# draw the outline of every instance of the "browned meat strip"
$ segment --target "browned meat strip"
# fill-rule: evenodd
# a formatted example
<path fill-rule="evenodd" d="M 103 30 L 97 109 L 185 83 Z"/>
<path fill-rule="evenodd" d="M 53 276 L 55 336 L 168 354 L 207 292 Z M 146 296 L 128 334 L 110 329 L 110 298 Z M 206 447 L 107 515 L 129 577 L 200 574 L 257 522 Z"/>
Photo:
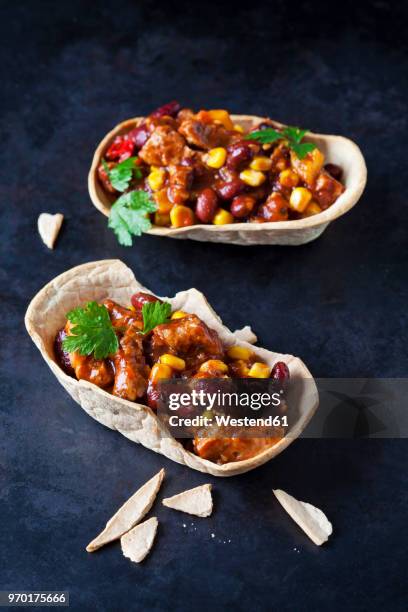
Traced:
<path fill-rule="evenodd" d="M 190 195 L 189 191 L 191 187 L 193 178 L 193 169 L 191 166 L 181 165 L 172 165 L 168 167 L 169 177 L 169 196 L 171 201 L 176 204 L 182 204 L 189 199 Z"/>
<path fill-rule="evenodd" d="M 183 137 L 169 126 L 158 126 L 139 152 L 139 157 L 146 163 L 150 165 L 165 166 L 172 164 L 180 164 L 184 157 L 188 157 L 188 148 Z"/>
<path fill-rule="evenodd" d="M 317 177 L 313 191 L 312 189 L 313 196 L 323 210 L 332 205 L 343 192 L 345 188 L 342 184 L 325 171 L 322 171 Z"/>
<path fill-rule="evenodd" d="M 130 325 L 135 325 L 138 329 L 142 329 L 143 325 L 141 312 L 136 312 L 127 308 L 121 306 L 114 301 L 110 299 L 106 299 L 102 302 L 109 312 L 112 323 L 115 328 L 124 328 Z"/>
<path fill-rule="evenodd" d="M 186 118 L 181 124 L 178 131 L 184 136 L 189 144 L 207 150 L 215 147 L 226 146 L 230 143 L 231 137 L 231 133 L 220 124 L 210 123 L 205 123 L 193 118 Z"/>
<path fill-rule="evenodd" d="M 155 328 L 152 333 L 151 344 L 151 356 L 155 363 L 163 353 L 171 353 L 183 358 L 186 362 L 186 369 L 191 370 L 197 369 L 200 364 L 209 359 L 222 359 L 224 353 L 221 341 L 216 332 L 210 328 L 195 315 L 189 315 L 181 319 L 177 319 L 165 324 L 160 325 Z"/>
<path fill-rule="evenodd" d="M 142 341 L 142 337 L 132 325 L 125 333 L 120 341 L 120 347 L 113 357 L 112 362 L 114 366 L 115 373 L 113 390 L 113 394 L 122 398 L 130 400 L 135 400 L 141 397 L 145 394 L 147 387 L 148 370 L 143 353 Z"/>

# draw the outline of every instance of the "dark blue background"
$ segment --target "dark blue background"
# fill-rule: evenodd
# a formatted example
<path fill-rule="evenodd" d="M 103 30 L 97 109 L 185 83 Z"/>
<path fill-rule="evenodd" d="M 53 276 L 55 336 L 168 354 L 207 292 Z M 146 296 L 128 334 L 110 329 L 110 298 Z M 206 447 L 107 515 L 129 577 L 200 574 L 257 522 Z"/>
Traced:
<path fill-rule="evenodd" d="M 402 3 L 380 2 L 292 3 L 284 1 L 254 5 L 183 2 L 52 2 L 1 2 L 1 225 L 1 341 L 0 345 L 2 441 L 0 447 L 1 548 L 0 589 L 67 589 L 74 610 L 214 610 L 232 608 L 250 610 L 405 610 L 406 603 L 407 443 L 401 440 L 373 441 L 300 440 L 269 464 L 247 475 L 225 480 L 210 478 L 172 463 L 94 422 L 72 401 L 48 369 L 23 328 L 23 316 L 29 300 L 46 282 L 71 266 L 96 259 L 119 257 L 132 267 L 138 279 L 160 295 L 195 286 L 203 291 L 226 324 L 234 329 L 250 322 L 264 347 L 301 356 L 316 376 L 407 376 L 407 270 L 407 15 Z M 333 224 L 317 242 L 294 248 L 260 246 L 248 248 L 143 237 L 130 249 L 121 248 L 88 198 L 86 178 L 95 145 L 113 125 L 174 98 L 194 107 L 225 107 L 235 112 L 262 114 L 320 132 L 345 134 L 357 141 L 367 159 L 369 178 L 367 188 L 358 206 Z M 140 567 L 123 558 L 117 543 L 91 556 L 83 549 L 120 504 L 163 465 L 168 470 L 163 496 L 209 481 L 214 484 L 215 512 L 210 519 L 196 519 L 155 506 L 160 521 L 158 538 L 151 556 Z M 270 490 L 280 487 L 324 509 L 334 524 L 334 536 L 326 546 L 317 549 L 279 507 Z M 66 221 L 55 252 L 48 251 L 36 234 L 36 219 L 41 211 L 65 213 Z"/>

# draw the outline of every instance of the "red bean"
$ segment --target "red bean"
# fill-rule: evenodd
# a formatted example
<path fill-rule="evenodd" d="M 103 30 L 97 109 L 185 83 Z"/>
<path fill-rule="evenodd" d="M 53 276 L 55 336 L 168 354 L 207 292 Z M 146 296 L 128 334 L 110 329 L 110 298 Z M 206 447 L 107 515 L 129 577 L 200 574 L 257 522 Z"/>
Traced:
<path fill-rule="evenodd" d="M 324 168 L 332 177 L 338 181 L 341 181 L 342 176 L 343 172 L 342 168 L 336 164 L 329 164 L 331 163 L 324 165 Z"/>
<path fill-rule="evenodd" d="M 237 218 L 243 218 L 248 216 L 252 211 L 254 207 L 256 202 L 255 198 L 248 195 L 239 195 L 234 198 L 231 204 L 230 211 L 233 216 Z"/>
<path fill-rule="evenodd" d="M 195 212 L 198 219 L 203 223 L 209 223 L 213 220 L 218 204 L 218 199 L 216 194 L 211 188 L 207 188 L 202 190 L 200 194 L 198 195 Z"/>
<path fill-rule="evenodd" d="M 246 166 L 253 156 L 253 152 L 249 144 L 243 141 L 239 141 L 228 147 L 228 153 L 226 163 L 227 168 L 231 170 L 238 171 L 242 170 Z"/>
<path fill-rule="evenodd" d="M 284 385 L 289 381 L 290 375 L 289 369 L 285 362 L 277 362 L 273 367 L 271 373 L 271 378 L 275 379 L 280 383 Z"/>
<path fill-rule="evenodd" d="M 156 410 L 158 406 L 158 401 L 160 398 L 160 391 L 153 385 L 152 381 L 148 381 L 147 396 L 147 403 L 150 408 L 154 410 Z"/>
<path fill-rule="evenodd" d="M 150 132 L 149 131 L 144 123 L 142 124 L 130 131 L 128 135 L 129 140 L 133 141 L 134 144 L 137 150 L 138 149 L 142 148 L 147 141 L 150 136 Z"/>
<path fill-rule="evenodd" d="M 54 352 L 57 359 L 58 363 L 62 368 L 68 375 L 74 376 L 75 373 L 70 360 L 69 353 L 64 350 L 62 343 L 65 338 L 67 334 L 64 329 L 57 332 L 54 342 Z"/>
<path fill-rule="evenodd" d="M 151 113 L 150 114 L 151 117 L 157 117 L 159 118 L 166 115 L 172 117 L 176 117 L 178 113 L 181 109 L 181 105 L 176 101 L 172 101 L 158 108 Z"/>
<path fill-rule="evenodd" d="M 143 292 L 139 292 L 134 294 L 133 294 L 131 298 L 131 303 L 133 307 L 137 310 L 141 311 L 142 309 L 144 304 L 157 302 L 158 301 L 160 302 L 161 300 L 155 296 Z"/>
<path fill-rule="evenodd" d="M 219 181 L 215 186 L 217 192 L 219 197 L 224 200 L 229 200 L 233 198 L 241 193 L 245 190 L 246 186 L 239 178 L 235 178 L 228 182 L 223 181 Z"/>

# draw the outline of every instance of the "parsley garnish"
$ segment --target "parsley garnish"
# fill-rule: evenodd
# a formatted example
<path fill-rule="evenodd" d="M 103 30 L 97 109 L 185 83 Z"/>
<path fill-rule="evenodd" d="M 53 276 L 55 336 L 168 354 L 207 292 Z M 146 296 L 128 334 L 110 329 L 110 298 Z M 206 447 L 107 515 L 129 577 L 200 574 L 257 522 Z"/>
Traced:
<path fill-rule="evenodd" d="M 268 144 L 278 141 L 276 140 L 287 139 L 289 148 L 293 150 L 299 159 L 303 159 L 307 154 L 315 149 L 316 145 L 312 143 L 303 143 L 301 142 L 307 131 L 293 126 L 287 126 L 280 132 L 272 128 L 267 128 L 263 130 L 259 130 L 246 135 L 245 138 L 249 140 L 255 140 L 263 144 Z"/>
<path fill-rule="evenodd" d="M 151 331 L 159 324 L 166 323 L 169 318 L 171 311 L 171 305 L 167 302 L 163 302 L 155 301 L 157 302 L 145 303 L 142 308 L 143 321 L 144 325 L 143 329 L 141 333 L 143 334 L 147 334 Z"/>
<path fill-rule="evenodd" d="M 109 217 L 108 226 L 113 230 L 117 237 L 120 244 L 124 246 L 132 246 L 132 235 L 139 236 L 144 232 L 150 229 L 151 223 L 148 214 L 156 211 L 156 205 L 149 195 L 149 194 L 141 190 L 137 190 L 122 195 L 112 206 Z"/>
<path fill-rule="evenodd" d="M 91 355 L 93 352 L 95 359 L 103 359 L 117 351 L 119 346 L 118 339 L 110 319 L 108 311 L 104 305 L 99 305 L 96 301 L 91 301 L 83 308 L 77 308 L 72 310 L 66 315 L 68 320 L 73 324 L 70 331 L 71 335 L 67 336 L 63 341 L 63 347 L 66 352 L 77 352 L 82 355 Z"/>
<path fill-rule="evenodd" d="M 109 167 L 105 160 L 102 160 L 103 167 L 113 188 L 120 192 L 124 192 L 129 186 L 132 176 L 138 179 L 142 178 L 142 171 L 135 164 L 137 157 L 131 157 L 119 163 L 111 169 Z"/>

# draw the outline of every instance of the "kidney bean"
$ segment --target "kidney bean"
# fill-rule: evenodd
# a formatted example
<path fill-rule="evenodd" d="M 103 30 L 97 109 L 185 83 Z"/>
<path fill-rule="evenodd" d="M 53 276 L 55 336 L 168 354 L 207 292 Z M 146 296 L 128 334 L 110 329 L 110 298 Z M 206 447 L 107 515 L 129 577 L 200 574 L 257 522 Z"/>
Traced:
<path fill-rule="evenodd" d="M 238 171 L 242 170 L 246 166 L 253 156 L 253 152 L 250 146 L 250 144 L 241 140 L 227 148 L 228 153 L 226 163 L 227 168 L 231 170 Z"/>
<path fill-rule="evenodd" d="M 266 120 L 268 121 L 263 122 L 256 127 L 254 131 L 256 131 L 268 129 L 272 128 L 278 131 L 281 131 L 282 129 L 280 126 L 271 120 Z"/>
<path fill-rule="evenodd" d="M 160 398 L 160 392 L 153 384 L 151 380 L 150 382 L 149 380 L 146 394 L 147 396 L 147 403 L 148 405 L 151 409 L 156 410 L 158 406 L 158 401 Z"/>
<path fill-rule="evenodd" d="M 56 335 L 54 342 L 54 352 L 56 357 L 59 364 L 65 372 L 69 375 L 74 376 L 74 370 L 71 364 L 69 353 L 64 350 L 62 343 L 65 338 L 67 334 L 64 329 L 61 329 Z"/>
<path fill-rule="evenodd" d="M 245 190 L 246 186 L 239 178 L 235 178 L 228 182 L 224 181 L 218 181 L 215 186 L 216 191 L 219 197 L 224 200 L 229 200 L 233 198 L 241 193 Z"/>
<path fill-rule="evenodd" d="M 181 105 L 176 101 L 173 101 L 161 106 L 155 110 L 149 115 L 152 117 L 161 117 L 167 115 L 167 116 L 176 117 L 178 113 L 181 109 Z"/>
<path fill-rule="evenodd" d="M 290 375 L 289 369 L 285 362 L 277 362 L 273 367 L 271 373 L 271 377 L 283 385 L 285 385 L 289 381 Z"/>
<path fill-rule="evenodd" d="M 131 295 L 131 303 L 133 307 L 137 310 L 141 311 L 144 304 L 157 302 L 158 301 L 160 302 L 161 300 L 155 296 L 143 292 L 139 292 Z"/>
<path fill-rule="evenodd" d="M 237 218 L 243 218 L 248 216 L 252 211 L 254 207 L 256 202 L 255 198 L 248 195 L 239 195 L 234 198 L 231 204 L 230 211 L 233 216 Z"/>
<path fill-rule="evenodd" d="M 141 149 L 147 141 L 150 136 L 150 133 L 145 123 L 141 124 L 132 130 L 128 133 L 128 137 L 134 144 L 137 149 Z"/>
<path fill-rule="evenodd" d="M 324 169 L 335 179 L 339 181 L 341 180 L 343 172 L 342 168 L 336 164 L 329 164 L 331 163 L 324 165 Z"/>
<path fill-rule="evenodd" d="M 203 223 L 209 223 L 213 220 L 216 210 L 218 206 L 218 197 L 212 188 L 207 188 L 202 190 L 198 196 L 195 211 L 197 218 Z"/>

